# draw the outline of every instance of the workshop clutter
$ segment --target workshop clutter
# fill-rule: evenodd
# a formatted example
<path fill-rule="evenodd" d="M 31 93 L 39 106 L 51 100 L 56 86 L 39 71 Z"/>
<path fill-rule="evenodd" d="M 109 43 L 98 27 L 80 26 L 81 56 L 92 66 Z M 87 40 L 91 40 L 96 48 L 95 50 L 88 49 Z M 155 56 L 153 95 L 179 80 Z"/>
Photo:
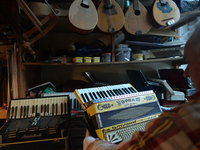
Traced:
<path fill-rule="evenodd" d="M 4 24 L 0 24 L 0 45 L 12 45 L 14 42 L 14 32 L 13 31 L 8 25 Z"/>

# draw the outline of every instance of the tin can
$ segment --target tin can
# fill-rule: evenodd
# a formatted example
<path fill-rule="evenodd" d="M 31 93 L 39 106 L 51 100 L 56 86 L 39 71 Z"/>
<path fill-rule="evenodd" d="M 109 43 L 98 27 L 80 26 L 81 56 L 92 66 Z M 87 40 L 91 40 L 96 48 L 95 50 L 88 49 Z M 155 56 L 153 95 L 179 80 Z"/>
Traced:
<path fill-rule="evenodd" d="M 102 56 L 102 62 L 111 62 L 111 53 L 103 53 Z"/>

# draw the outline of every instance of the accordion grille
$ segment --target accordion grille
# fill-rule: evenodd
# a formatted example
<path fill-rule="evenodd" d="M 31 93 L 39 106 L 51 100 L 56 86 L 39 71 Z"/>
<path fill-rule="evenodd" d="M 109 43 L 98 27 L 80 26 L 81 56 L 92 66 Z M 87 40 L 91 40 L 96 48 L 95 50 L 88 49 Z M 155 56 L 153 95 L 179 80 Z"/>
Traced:
<path fill-rule="evenodd" d="M 137 124 L 136 125 L 123 128 L 116 130 L 112 130 L 114 131 L 108 132 L 106 133 L 107 139 L 109 142 L 114 143 L 122 141 L 128 138 L 134 134 L 134 132 L 139 131 L 144 131 L 145 129 L 146 124 L 150 121 L 145 121 L 147 122 L 144 122 Z"/>
<path fill-rule="evenodd" d="M 144 122 L 144 123 L 137 124 L 133 126 L 128 127 L 124 129 L 118 130 L 116 134 L 123 140 L 131 136 L 132 136 L 135 131 L 145 131 L 145 127 L 148 122 Z"/>
<path fill-rule="evenodd" d="M 28 128 L 32 120 L 31 118 L 27 118 L 29 119 L 24 119 L 20 127 L 19 126 L 19 130 L 23 130 Z"/>

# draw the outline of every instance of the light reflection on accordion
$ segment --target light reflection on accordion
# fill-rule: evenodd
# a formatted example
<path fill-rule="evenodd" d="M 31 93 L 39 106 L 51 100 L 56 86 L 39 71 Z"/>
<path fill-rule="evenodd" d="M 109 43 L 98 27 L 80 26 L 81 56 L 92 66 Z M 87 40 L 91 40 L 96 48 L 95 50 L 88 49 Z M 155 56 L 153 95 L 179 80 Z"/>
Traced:
<path fill-rule="evenodd" d="M 149 121 L 158 117 L 162 111 L 160 107 L 159 103 L 155 94 L 152 90 L 140 92 L 131 93 L 123 95 L 120 95 L 89 101 L 87 103 L 83 103 L 78 89 L 74 91 L 78 100 L 83 106 L 85 113 L 86 122 L 88 125 L 89 130 L 92 135 L 97 137 L 108 141 L 113 143 L 117 143 L 131 136 L 134 132 L 139 130 L 141 131 L 145 130 L 145 126 Z"/>

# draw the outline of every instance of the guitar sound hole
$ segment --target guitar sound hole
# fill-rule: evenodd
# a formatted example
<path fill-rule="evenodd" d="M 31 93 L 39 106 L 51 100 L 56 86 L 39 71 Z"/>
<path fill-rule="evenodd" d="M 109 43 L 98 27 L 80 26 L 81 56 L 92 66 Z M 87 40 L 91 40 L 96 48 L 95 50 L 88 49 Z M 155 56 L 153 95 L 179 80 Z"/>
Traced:
<path fill-rule="evenodd" d="M 139 16 L 140 15 L 140 11 L 139 10 L 135 10 L 134 12 L 136 16 Z"/>

